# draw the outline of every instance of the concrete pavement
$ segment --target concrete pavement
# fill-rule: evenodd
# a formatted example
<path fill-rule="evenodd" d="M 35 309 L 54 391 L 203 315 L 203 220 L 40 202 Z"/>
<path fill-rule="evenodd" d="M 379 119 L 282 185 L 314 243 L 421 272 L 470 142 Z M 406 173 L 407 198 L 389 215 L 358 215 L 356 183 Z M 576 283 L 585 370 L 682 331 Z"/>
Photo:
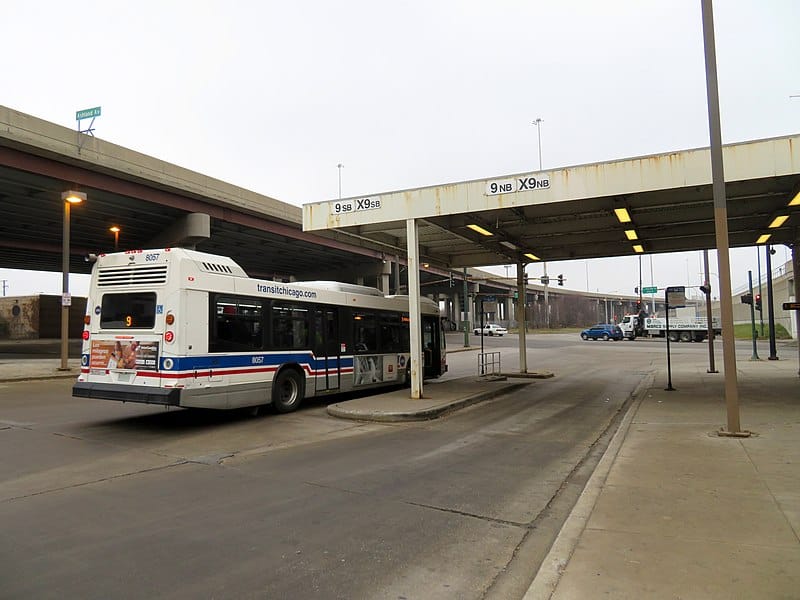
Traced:
<path fill-rule="evenodd" d="M 741 428 L 753 434 L 745 438 L 720 437 L 716 433 L 727 423 L 723 373 L 708 374 L 705 364 L 691 365 L 675 359 L 672 366 L 673 391 L 666 391 L 667 377 L 663 366 L 657 366 L 633 403 L 524 598 L 561 600 L 592 598 L 800 598 L 800 387 L 796 346 L 786 345 L 780 361 L 752 361 L 740 355 L 737 362 Z M 425 400 L 410 400 L 406 389 L 330 405 L 331 414 L 357 419 L 392 420 L 431 418 L 531 382 L 527 380 L 486 381 L 474 377 L 425 383 Z M 78 376 L 78 359 L 70 359 L 71 373 L 58 372 L 59 358 L 8 360 L 0 353 L 0 381 Z"/>
<path fill-rule="evenodd" d="M 673 391 L 666 391 L 666 372 L 657 370 L 651 383 L 636 399 L 540 569 L 524 599 L 645 598 L 800 598 L 800 381 L 795 350 L 786 361 L 737 361 L 740 401 L 741 429 L 753 432 L 749 438 L 718 437 L 717 431 L 728 422 L 722 374 L 707 374 L 705 365 L 673 365 Z"/>

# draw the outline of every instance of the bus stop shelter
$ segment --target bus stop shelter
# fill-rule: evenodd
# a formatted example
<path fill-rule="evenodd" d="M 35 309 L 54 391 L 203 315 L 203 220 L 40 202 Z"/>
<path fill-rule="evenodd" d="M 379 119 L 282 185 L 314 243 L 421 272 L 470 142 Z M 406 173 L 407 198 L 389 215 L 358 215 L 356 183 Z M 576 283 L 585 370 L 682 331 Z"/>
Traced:
<path fill-rule="evenodd" d="M 303 231 L 337 229 L 369 240 L 390 255 L 405 254 L 407 258 L 410 303 L 412 398 L 423 398 L 419 320 L 419 266 L 423 262 L 446 270 L 517 263 L 518 315 L 525 315 L 524 265 L 531 263 L 710 249 L 716 248 L 710 148 L 696 149 L 482 179 L 305 204 L 303 208 Z M 729 246 L 740 247 L 766 243 L 792 245 L 795 273 L 799 273 L 796 245 L 800 238 L 800 134 L 723 146 Z M 520 369 L 526 373 L 524 320 L 520 328 Z M 795 276 L 795 297 L 800 297 L 800 283 Z M 720 297 L 721 303 L 733 303 L 731 298 Z"/>

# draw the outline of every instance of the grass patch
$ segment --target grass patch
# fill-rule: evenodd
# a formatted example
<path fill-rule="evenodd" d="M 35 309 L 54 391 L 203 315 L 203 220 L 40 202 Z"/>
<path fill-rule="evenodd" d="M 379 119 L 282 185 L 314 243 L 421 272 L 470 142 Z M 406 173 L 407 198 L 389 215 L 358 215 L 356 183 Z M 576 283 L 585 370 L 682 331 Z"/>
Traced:
<path fill-rule="evenodd" d="M 752 339 L 752 325 L 749 323 L 734 324 L 734 337 L 737 339 Z M 790 333 L 780 324 L 775 324 L 775 339 L 792 339 Z M 767 324 L 765 323 L 763 337 L 761 334 L 761 330 L 760 323 L 756 323 L 756 330 L 757 338 L 762 339 L 769 339 L 769 332 Z"/>

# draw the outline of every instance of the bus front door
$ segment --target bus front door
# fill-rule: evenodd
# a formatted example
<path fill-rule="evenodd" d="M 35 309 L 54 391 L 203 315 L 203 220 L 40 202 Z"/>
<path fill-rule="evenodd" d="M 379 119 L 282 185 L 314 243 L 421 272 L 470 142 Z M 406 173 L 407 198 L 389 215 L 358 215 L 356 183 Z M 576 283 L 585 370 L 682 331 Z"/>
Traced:
<path fill-rule="evenodd" d="M 317 392 L 331 391 L 340 389 L 340 348 L 338 311 L 334 308 L 315 309 L 315 337 L 314 352 L 316 360 L 316 373 L 315 382 Z"/>

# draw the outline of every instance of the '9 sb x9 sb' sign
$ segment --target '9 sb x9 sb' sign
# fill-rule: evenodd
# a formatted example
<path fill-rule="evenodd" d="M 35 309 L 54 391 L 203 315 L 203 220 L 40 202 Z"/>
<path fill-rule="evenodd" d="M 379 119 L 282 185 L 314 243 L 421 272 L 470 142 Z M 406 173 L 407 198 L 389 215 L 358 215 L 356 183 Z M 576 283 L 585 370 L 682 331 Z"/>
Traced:
<path fill-rule="evenodd" d="M 358 212 L 368 210 L 375 210 L 381 208 L 381 202 L 380 198 L 370 197 L 365 198 L 351 199 L 338 201 L 333 203 L 331 208 L 333 214 L 340 214 Z"/>
<path fill-rule="evenodd" d="M 521 191 L 532 191 L 540 189 L 549 189 L 550 185 L 550 181 L 548 177 L 544 176 L 535 177 L 531 176 L 525 177 L 518 177 L 511 179 L 507 179 L 490 181 L 486 183 L 486 195 L 495 195 L 520 192 Z"/>

